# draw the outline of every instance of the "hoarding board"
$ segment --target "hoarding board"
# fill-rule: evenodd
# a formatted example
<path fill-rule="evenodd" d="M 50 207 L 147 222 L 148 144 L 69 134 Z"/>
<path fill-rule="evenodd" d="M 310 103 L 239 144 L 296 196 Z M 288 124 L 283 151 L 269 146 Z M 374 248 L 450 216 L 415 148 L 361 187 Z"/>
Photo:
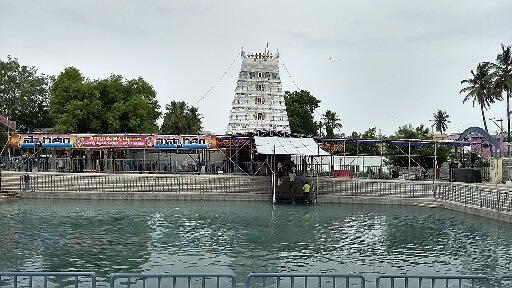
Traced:
<path fill-rule="evenodd" d="M 203 149 L 216 148 L 216 136 L 210 135 L 125 135 L 101 134 L 95 135 L 73 134 L 11 134 L 9 142 L 10 147 L 21 148 L 32 148 L 36 147 L 49 148 L 110 148 L 141 149 Z"/>

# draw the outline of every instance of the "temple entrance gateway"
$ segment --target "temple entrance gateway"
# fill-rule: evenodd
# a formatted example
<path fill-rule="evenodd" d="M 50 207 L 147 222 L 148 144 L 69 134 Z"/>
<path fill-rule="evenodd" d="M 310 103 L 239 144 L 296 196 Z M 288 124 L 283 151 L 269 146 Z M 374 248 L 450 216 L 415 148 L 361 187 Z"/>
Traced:
<path fill-rule="evenodd" d="M 227 130 L 227 134 L 234 135 L 246 135 L 260 131 L 268 131 L 274 133 L 274 135 L 285 135 L 290 133 L 290 129 L 287 115 L 282 86 L 279 73 L 279 53 L 270 53 L 268 43 L 264 53 L 246 53 L 242 50 L 241 54 L 242 62 L 236 88 Z"/>

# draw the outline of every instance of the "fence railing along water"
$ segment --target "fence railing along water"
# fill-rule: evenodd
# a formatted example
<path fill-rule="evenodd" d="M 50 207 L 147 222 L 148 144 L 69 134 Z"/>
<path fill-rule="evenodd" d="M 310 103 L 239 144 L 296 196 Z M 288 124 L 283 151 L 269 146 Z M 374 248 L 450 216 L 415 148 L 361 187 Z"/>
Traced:
<path fill-rule="evenodd" d="M 461 204 L 465 206 L 471 206 L 493 211 L 498 212 L 503 212 L 507 213 L 512 212 L 512 192 L 507 188 L 483 186 L 478 185 L 462 184 L 439 183 L 434 186 L 434 194 L 436 199 Z"/>
<path fill-rule="evenodd" d="M 82 174 L 36 173 L 19 176 L 19 191 L 26 192 L 68 192 L 136 193 L 141 192 L 164 193 L 186 193 L 203 195 L 212 194 L 261 194 L 270 195 L 272 190 L 271 178 L 262 176 L 206 175 L 194 175 L 126 174 L 104 174 L 90 173 Z M 311 177 L 310 182 L 320 202 L 340 202 L 343 197 L 356 197 L 360 198 L 369 197 L 385 199 L 400 198 L 431 198 L 447 204 L 494 212 L 504 217 L 512 219 L 512 189 L 506 186 L 496 186 L 466 183 L 394 180 L 361 180 L 357 179 L 347 180 L 342 180 L 325 177 Z M 257 195 L 261 201 L 266 198 Z M 297 181 L 304 180 L 301 176 Z"/>
<path fill-rule="evenodd" d="M 236 286 L 235 274 L 205 273 L 200 273 L 196 274 L 192 273 L 172 274 L 155 274 L 117 273 L 110 276 L 110 287 L 125 287 L 129 288 L 134 287 L 150 287 L 161 288 L 161 287 L 174 288 L 235 288 Z"/>
<path fill-rule="evenodd" d="M 193 192 L 201 194 L 214 193 L 271 193 L 271 180 L 267 177 L 219 176 L 215 177 L 204 175 L 191 175 L 186 177 L 165 175 L 141 175 L 81 174 L 41 174 L 31 175 L 27 174 L 19 177 L 20 191 L 33 192 L 147 192 L 172 192 L 176 193 Z M 365 181 L 349 180 L 339 181 L 328 178 L 320 178 L 318 182 L 312 181 L 315 190 L 324 195 L 334 194 L 340 196 L 418 198 L 433 197 L 432 183 L 420 182 L 384 181 Z"/>
<path fill-rule="evenodd" d="M 0 287 L 26 287 L 30 288 L 37 287 L 86 287 L 96 288 L 96 275 L 92 272 L 0 272 Z"/>
<path fill-rule="evenodd" d="M 317 191 L 319 191 L 319 195 L 324 194 L 333 194 L 341 196 L 366 197 L 384 197 L 413 198 L 424 198 L 433 197 L 432 183 L 424 182 L 402 181 L 388 181 L 370 180 L 366 181 L 350 180 L 345 180 L 341 181 L 323 178 L 318 181 Z M 316 185 L 315 180 L 312 185 Z"/>
<path fill-rule="evenodd" d="M 358 288 L 365 288 L 365 279 L 362 275 L 354 274 L 312 273 L 250 273 L 246 279 L 246 288 L 265 288 L 269 287 L 284 288 L 302 288 L 315 287 L 319 288 L 323 287 L 342 288 L 347 288 L 351 287 Z"/>
<path fill-rule="evenodd" d="M 497 284 L 497 288 L 510 287 L 512 287 L 512 274 L 508 275 L 503 275 L 499 277 L 498 278 Z"/>
<path fill-rule="evenodd" d="M 491 288 L 491 282 L 489 277 L 477 275 L 383 275 L 376 278 L 376 288 L 384 287 L 385 288 L 463 288 L 467 287 L 474 288 Z"/>
<path fill-rule="evenodd" d="M 214 193 L 271 193 L 271 182 L 268 177 L 228 176 L 191 175 L 184 177 L 176 175 L 144 175 L 80 174 L 39 174 L 31 175 L 27 174 L 19 177 L 19 183 L 20 191 L 43 192 L 148 192 L 171 192 L 178 193 L 193 192 L 201 194 Z M 319 197 L 331 195 L 357 197 L 387 197 L 410 198 L 433 198 L 444 201 L 448 201 L 464 205 L 488 209 L 498 212 L 512 212 L 512 192 L 506 187 L 493 187 L 482 185 L 460 183 L 413 181 L 343 180 L 321 177 L 316 181 L 311 181 Z"/>
<path fill-rule="evenodd" d="M 269 193 L 271 184 L 268 178 L 264 177 L 248 177 L 228 176 L 224 177 L 196 176 L 191 175 L 187 177 L 173 176 L 146 175 L 140 176 L 92 175 L 70 174 L 72 175 L 55 175 L 49 174 L 29 175 L 27 174 L 19 177 L 21 191 L 34 192 L 143 192 L 200 193 L 198 194 L 217 193 Z"/>
<path fill-rule="evenodd" d="M 392 275 L 380 274 L 370 281 L 360 274 L 322 273 L 251 273 L 245 279 L 245 288 L 366 288 L 368 283 L 375 283 L 374 288 L 495 288 L 511 287 L 505 282 L 511 279 L 512 275 L 501 275 L 494 281 L 490 277 L 478 275 Z M 73 287 L 100 287 L 155 288 L 237 288 L 236 275 L 231 273 L 116 273 L 111 275 L 107 282 L 96 281 L 96 276 L 94 272 L 0 272 L 0 287 L 58 287 L 62 288 Z"/>

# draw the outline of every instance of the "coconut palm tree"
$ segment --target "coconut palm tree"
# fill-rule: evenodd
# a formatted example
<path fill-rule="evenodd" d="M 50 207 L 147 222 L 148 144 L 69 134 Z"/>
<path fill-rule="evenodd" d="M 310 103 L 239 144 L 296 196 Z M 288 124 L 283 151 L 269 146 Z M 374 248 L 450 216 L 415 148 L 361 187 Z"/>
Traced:
<path fill-rule="evenodd" d="M 494 81 L 494 90 L 501 95 L 504 91 L 506 95 L 507 111 L 507 142 L 510 142 L 510 97 L 512 97 L 512 50 L 511 46 L 506 46 L 501 44 L 502 52 L 496 56 L 496 63 L 491 63 L 492 73 Z"/>
<path fill-rule="evenodd" d="M 460 83 L 467 86 L 461 90 L 460 93 L 465 93 L 466 95 L 463 101 L 464 104 L 467 100 L 472 100 L 474 108 L 476 102 L 480 107 L 485 130 L 488 132 L 488 129 L 485 116 L 485 111 L 491 106 L 489 105 L 493 103 L 497 100 L 501 100 L 501 95 L 495 94 L 493 87 L 492 75 L 490 73 L 490 63 L 479 63 L 475 72 L 471 69 L 472 78 L 460 81 L 462 82 Z"/>
<path fill-rule="evenodd" d="M 434 125 L 436 129 L 436 131 L 440 132 L 442 135 L 447 129 L 447 123 L 452 123 L 448 120 L 449 116 L 446 111 L 440 110 L 436 110 L 438 111 L 433 114 L 434 120 Z"/>
<path fill-rule="evenodd" d="M 343 126 L 340 121 L 341 121 L 339 117 L 337 116 L 336 112 L 330 111 L 332 110 L 327 110 L 322 117 L 322 121 L 324 128 L 325 126 L 326 136 L 328 138 L 334 138 L 334 131 L 337 129 L 341 129 Z"/>

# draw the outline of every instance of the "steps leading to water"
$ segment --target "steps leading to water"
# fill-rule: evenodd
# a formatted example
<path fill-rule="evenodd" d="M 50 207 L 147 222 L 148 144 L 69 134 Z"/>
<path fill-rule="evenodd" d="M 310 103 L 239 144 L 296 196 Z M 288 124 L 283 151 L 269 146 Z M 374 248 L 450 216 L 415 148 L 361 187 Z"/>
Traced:
<path fill-rule="evenodd" d="M 422 201 L 415 203 L 414 202 L 414 206 L 430 208 L 442 208 L 443 206 L 442 202 L 441 201 L 433 200 L 425 200 L 427 201 Z"/>

